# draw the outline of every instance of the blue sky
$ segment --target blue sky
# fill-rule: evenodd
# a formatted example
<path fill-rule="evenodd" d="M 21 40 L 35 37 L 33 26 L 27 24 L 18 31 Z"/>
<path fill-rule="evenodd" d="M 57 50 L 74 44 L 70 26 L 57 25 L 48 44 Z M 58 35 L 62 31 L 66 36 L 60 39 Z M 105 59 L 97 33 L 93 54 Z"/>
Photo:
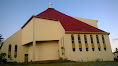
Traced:
<path fill-rule="evenodd" d="M 110 39 L 112 50 L 113 52 L 117 46 L 118 49 L 118 0 L 0 0 L 0 30 L 0 34 L 2 34 L 5 39 L 9 37 L 21 28 L 26 21 L 33 15 L 36 15 L 47 9 L 49 7 L 48 4 L 50 2 L 52 2 L 52 8 L 56 8 L 55 9 L 70 16 L 80 17 L 82 18 L 93 19 L 98 20 L 98 27 L 103 30 L 107 32 L 110 32 Z"/>

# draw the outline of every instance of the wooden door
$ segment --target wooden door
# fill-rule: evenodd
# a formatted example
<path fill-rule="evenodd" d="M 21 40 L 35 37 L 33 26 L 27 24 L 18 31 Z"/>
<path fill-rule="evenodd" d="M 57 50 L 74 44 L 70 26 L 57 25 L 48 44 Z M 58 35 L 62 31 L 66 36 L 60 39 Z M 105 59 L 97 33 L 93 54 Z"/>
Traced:
<path fill-rule="evenodd" d="M 28 54 L 26 54 L 25 53 L 24 62 L 28 62 Z"/>

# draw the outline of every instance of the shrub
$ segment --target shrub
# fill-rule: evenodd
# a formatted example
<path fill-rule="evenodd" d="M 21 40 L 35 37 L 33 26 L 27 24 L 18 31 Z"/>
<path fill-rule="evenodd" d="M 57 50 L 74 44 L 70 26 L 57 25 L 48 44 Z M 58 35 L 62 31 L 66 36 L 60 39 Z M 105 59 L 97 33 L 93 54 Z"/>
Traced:
<path fill-rule="evenodd" d="M 98 62 L 102 60 L 98 58 L 97 60 L 96 58 L 96 62 Z"/>
<path fill-rule="evenodd" d="M 7 61 L 6 57 L 5 59 L 6 53 L 1 53 L 0 56 L 0 63 L 6 63 Z"/>

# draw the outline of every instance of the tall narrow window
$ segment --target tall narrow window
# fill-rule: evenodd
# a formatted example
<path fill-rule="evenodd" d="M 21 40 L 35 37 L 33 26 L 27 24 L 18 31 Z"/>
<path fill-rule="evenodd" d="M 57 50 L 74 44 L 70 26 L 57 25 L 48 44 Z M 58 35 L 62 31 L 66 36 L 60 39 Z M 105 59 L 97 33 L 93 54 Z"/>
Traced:
<path fill-rule="evenodd" d="M 86 51 L 88 51 L 88 48 L 87 37 L 85 34 L 84 37 L 85 43 Z"/>
<path fill-rule="evenodd" d="M 99 40 L 98 35 L 96 35 L 96 37 L 98 48 L 99 52 L 101 50 Z"/>
<path fill-rule="evenodd" d="M 87 38 L 85 34 L 84 37 L 85 43 L 87 43 Z"/>
<path fill-rule="evenodd" d="M 17 45 L 15 45 L 15 49 L 14 56 L 16 59 L 17 55 Z"/>
<path fill-rule="evenodd" d="M 99 43 L 99 40 L 98 35 L 96 35 L 97 43 Z"/>
<path fill-rule="evenodd" d="M 102 34 L 102 39 L 103 43 L 105 43 L 104 36 Z"/>
<path fill-rule="evenodd" d="M 91 43 L 93 43 L 93 39 L 92 35 L 90 35 Z"/>
<path fill-rule="evenodd" d="M 78 43 L 81 43 L 81 39 L 79 34 L 78 37 Z"/>
<path fill-rule="evenodd" d="M 11 44 L 9 44 L 8 51 L 8 58 L 12 57 L 11 56 Z"/>
<path fill-rule="evenodd" d="M 93 41 L 93 37 L 94 36 L 90 35 L 91 42 L 92 50 L 94 51 L 95 50 L 94 47 Z"/>
<path fill-rule="evenodd" d="M 74 35 L 72 33 L 71 37 L 72 43 L 72 49 L 75 53 L 75 46 L 74 39 Z"/>
<path fill-rule="evenodd" d="M 78 36 L 78 40 L 79 46 L 79 50 L 82 51 L 82 49 L 81 38 L 79 34 Z"/>
<path fill-rule="evenodd" d="M 106 46 L 104 36 L 102 34 L 102 40 L 104 48 L 105 52 L 106 50 Z"/>
<path fill-rule="evenodd" d="M 71 38 L 73 44 L 74 42 L 74 37 L 72 33 Z"/>

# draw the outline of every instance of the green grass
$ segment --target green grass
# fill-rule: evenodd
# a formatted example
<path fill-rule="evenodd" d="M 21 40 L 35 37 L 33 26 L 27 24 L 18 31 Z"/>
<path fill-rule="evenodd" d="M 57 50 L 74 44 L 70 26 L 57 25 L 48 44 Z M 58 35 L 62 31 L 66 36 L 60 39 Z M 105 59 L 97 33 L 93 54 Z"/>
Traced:
<path fill-rule="evenodd" d="M 48 63 L 21 63 L 19 64 L 20 63 L 13 64 L 15 63 L 7 64 L 1 64 L 0 66 L 118 66 L 118 62 L 111 61 L 108 61 L 104 62 L 66 62 L 62 63 L 58 62 L 54 63 L 56 62 L 52 63 L 54 62 Z"/>

